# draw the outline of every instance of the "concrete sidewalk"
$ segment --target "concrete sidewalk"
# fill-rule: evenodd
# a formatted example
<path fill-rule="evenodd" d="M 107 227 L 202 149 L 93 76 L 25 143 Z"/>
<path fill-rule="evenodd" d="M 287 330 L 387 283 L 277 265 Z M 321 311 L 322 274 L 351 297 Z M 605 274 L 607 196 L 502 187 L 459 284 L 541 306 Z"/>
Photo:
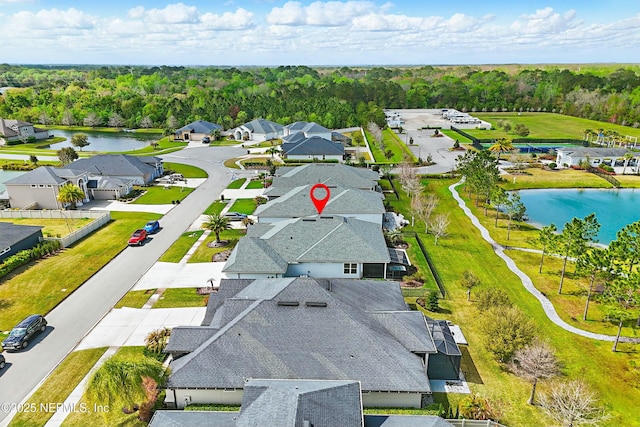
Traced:
<path fill-rule="evenodd" d="M 131 290 L 139 290 L 163 288 L 191 288 L 211 286 L 210 279 L 215 283 L 219 283 L 224 262 L 196 263 L 182 263 L 156 262 L 134 286 Z"/>

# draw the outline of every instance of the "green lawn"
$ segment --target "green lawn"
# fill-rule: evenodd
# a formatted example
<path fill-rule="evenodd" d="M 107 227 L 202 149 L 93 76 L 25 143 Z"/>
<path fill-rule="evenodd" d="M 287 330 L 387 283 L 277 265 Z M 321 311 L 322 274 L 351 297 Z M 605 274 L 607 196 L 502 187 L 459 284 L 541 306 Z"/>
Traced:
<path fill-rule="evenodd" d="M 254 199 L 236 199 L 232 206 L 229 209 L 229 211 L 243 213 L 248 215 L 253 213 L 256 209 L 257 205 Z"/>
<path fill-rule="evenodd" d="M 178 186 L 153 186 L 145 188 L 146 192 L 141 196 L 132 202 L 134 204 L 147 204 L 151 205 L 170 204 L 176 200 L 182 200 L 195 190 L 193 188 Z"/>
<path fill-rule="evenodd" d="M 134 212 L 111 212 L 112 221 L 86 238 L 66 249 L 57 255 L 37 261 L 17 270 L 15 274 L 7 276 L 0 281 L 0 331 L 10 330 L 17 322 L 32 313 L 47 313 L 125 248 L 131 232 L 147 221 L 160 218 L 157 214 Z"/>
<path fill-rule="evenodd" d="M 174 141 L 168 137 L 164 137 L 156 141 L 159 147 L 155 148 L 150 145 L 144 147 L 140 149 L 123 152 L 113 153 L 116 154 L 144 155 L 142 156 L 165 154 L 181 150 L 188 145 L 187 143 L 179 141 Z"/>
<path fill-rule="evenodd" d="M 512 124 L 512 129 L 518 124 L 524 124 L 530 131 L 528 138 L 561 138 L 582 140 L 584 136 L 584 129 L 596 130 L 602 128 L 606 130 L 619 132 L 623 136 L 628 135 L 640 137 L 640 130 L 629 126 L 624 126 L 552 113 L 533 113 L 525 112 L 519 113 L 511 112 L 509 113 L 472 113 L 480 119 L 489 122 L 496 128 L 498 120 L 509 120 Z M 471 129 L 464 131 L 478 138 L 517 138 L 518 136 L 512 133 L 508 134 L 501 129 L 489 130 L 481 130 Z"/>
<path fill-rule="evenodd" d="M 116 308 L 129 307 L 138 309 L 143 307 L 154 293 L 156 289 L 149 289 L 145 290 L 130 291 L 113 307 Z"/>
<path fill-rule="evenodd" d="M 199 285 L 204 287 L 204 284 L 194 284 L 193 288 L 167 288 L 154 305 L 153 308 L 172 308 L 195 307 L 205 307 L 206 305 L 207 295 L 198 295 L 195 287 Z"/>
<path fill-rule="evenodd" d="M 403 141 L 390 129 L 385 129 L 382 136 L 386 150 L 390 150 L 392 155 L 390 158 L 387 158 L 382 150 L 381 151 L 380 145 L 368 131 L 365 132 L 369 145 L 371 151 L 374 157 L 375 162 L 380 163 L 401 163 L 407 155 L 411 161 L 415 162 L 417 159 Z"/>
<path fill-rule="evenodd" d="M 246 234 L 246 231 L 242 229 L 231 229 L 222 232 L 220 236 L 220 240 L 226 240 L 230 243 L 223 247 L 217 247 L 211 248 L 207 246 L 210 242 L 213 242 L 216 238 L 214 233 L 210 234 L 195 251 L 188 261 L 189 263 L 212 262 L 213 255 L 233 248 L 237 243 L 238 239 Z"/>
<path fill-rule="evenodd" d="M 169 262 L 178 263 L 187 253 L 200 236 L 203 234 L 204 230 L 200 230 L 196 231 L 191 231 L 183 233 L 160 258 L 159 261 L 164 262 Z"/>
<path fill-rule="evenodd" d="M 227 189 L 240 189 L 245 182 L 246 182 L 246 178 L 242 178 L 232 181 L 227 187 Z"/>
<path fill-rule="evenodd" d="M 165 172 L 170 170 L 176 173 L 180 173 L 186 178 L 208 178 L 208 174 L 202 169 L 198 168 L 194 166 L 184 164 L 172 162 L 164 162 L 163 164 Z"/>
<path fill-rule="evenodd" d="M 62 424 L 63 427 L 78 427 L 95 426 L 99 425 L 104 426 L 133 427 L 146 427 L 147 423 L 139 421 L 137 412 L 130 414 L 124 414 L 120 408 L 103 407 L 102 410 L 94 411 L 92 406 L 88 402 L 84 394 L 77 405 L 84 405 L 91 410 L 86 412 L 78 411 L 71 413 Z M 147 356 L 144 356 L 144 347 L 121 347 L 113 357 L 119 359 L 135 361 Z"/>
<path fill-rule="evenodd" d="M 18 412 L 8 426 L 13 427 L 35 427 L 44 426 L 55 412 L 55 404 L 62 404 L 69 395 L 104 353 L 106 347 L 72 352 L 59 364 L 48 378 L 44 381 L 30 398 L 25 402 L 24 407 L 31 408 L 33 404 L 39 410 Z M 51 411 L 41 410 L 42 409 L 51 409 Z"/>
<path fill-rule="evenodd" d="M 221 201 L 214 201 L 210 206 L 205 209 L 204 214 L 207 215 L 216 214 L 220 214 L 226 205 L 227 204 Z"/>
<path fill-rule="evenodd" d="M 472 302 L 466 302 L 466 290 L 459 284 L 463 270 L 470 270 L 480 278 L 482 286 L 503 289 L 517 306 L 528 314 L 537 326 L 539 333 L 550 341 L 563 365 L 563 373 L 567 378 L 583 378 L 597 394 L 613 417 L 602 425 L 611 426 L 636 426 L 640 424 L 635 414 L 640 392 L 629 363 L 640 358 L 640 348 L 629 344 L 620 344 L 618 353 L 611 352 L 611 343 L 591 340 L 574 335 L 556 326 L 546 317 L 538 301 L 526 291 L 518 279 L 493 252 L 492 248 L 481 237 L 478 231 L 458 207 L 446 187 L 454 181 L 443 179 L 428 181 L 428 191 L 433 192 L 441 199 L 435 213 L 448 212 L 450 216 L 449 236 L 439 240 L 438 246 L 434 245 L 432 236 L 424 236 L 423 241 L 435 263 L 447 289 L 447 299 L 441 300 L 442 316 L 460 325 L 469 343 L 462 351 L 468 352 L 463 359 L 463 370 L 469 374 L 471 391 L 499 402 L 503 415 L 500 422 L 511 427 L 550 425 L 549 421 L 538 407 L 527 405 L 526 401 L 530 390 L 530 384 L 506 372 L 501 364 L 496 362 L 484 346 L 479 318 L 483 313 L 475 305 L 472 293 Z M 391 204 L 402 212 L 407 212 L 408 200 L 404 194 L 399 203 L 390 198 Z M 447 395 L 443 397 L 444 403 L 456 405 L 461 395 Z M 522 254 L 523 258 L 530 255 L 532 267 L 539 258 L 537 254 Z M 543 381 L 539 387 L 540 393 L 548 389 L 548 383 Z M 422 234 L 423 225 L 416 220 L 415 230 Z M 602 366 L 607 366 L 603 375 Z"/>
<path fill-rule="evenodd" d="M 607 181 L 595 175 L 582 170 L 565 169 L 553 171 L 544 170 L 539 168 L 531 168 L 525 170 L 525 174 L 509 175 L 503 176 L 504 182 L 503 187 L 508 190 L 548 188 L 612 188 L 612 185 Z"/>
<path fill-rule="evenodd" d="M 256 180 L 251 180 L 247 186 L 246 189 L 260 189 L 264 188 L 264 182 L 263 180 L 255 179 Z"/>
<path fill-rule="evenodd" d="M 473 142 L 468 138 L 456 132 L 449 129 L 442 129 L 441 132 L 442 133 L 447 136 L 451 138 L 455 141 L 457 139 L 459 143 L 464 144 L 469 144 Z"/>
<path fill-rule="evenodd" d="M 90 218 L 83 218 L 64 220 L 66 219 L 49 219 L 27 218 L 0 218 L 0 222 L 6 222 L 20 225 L 43 226 L 42 232 L 43 236 L 65 236 L 70 234 L 70 230 L 75 231 L 83 227 L 94 220 Z"/>

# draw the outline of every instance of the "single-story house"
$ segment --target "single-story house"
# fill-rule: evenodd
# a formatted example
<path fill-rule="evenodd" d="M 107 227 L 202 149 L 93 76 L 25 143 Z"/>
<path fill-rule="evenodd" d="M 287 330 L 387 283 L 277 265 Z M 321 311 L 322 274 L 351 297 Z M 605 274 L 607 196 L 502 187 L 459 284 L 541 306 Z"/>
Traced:
<path fill-rule="evenodd" d="M 380 177 L 378 173 L 372 170 L 364 168 L 358 168 L 342 164 L 328 163 L 311 163 L 306 165 L 295 167 L 282 167 L 278 168 L 272 181 L 272 185 L 262 194 L 270 199 L 279 197 L 287 193 L 292 189 L 304 185 L 313 185 L 317 183 L 323 183 L 327 185 L 366 190 L 381 191 L 380 187 L 378 183 Z"/>
<path fill-rule="evenodd" d="M 163 175 L 164 172 L 162 159 L 154 156 L 134 156 L 122 154 L 105 154 L 86 158 L 78 159 L 71 163 L 68 167 L 73 169 L 85 171 L 94 176 L 108 176 L 112 178 L 118 178 L 124 181 L 133 181 L 135 185 L 146 185 L 150 184 L 157 178 Z"/>
<path fill-rule="evenodd" d="M 385 210 L 383 202 L 384 196 L 380 193 L 369 190 L 364 190 L 334 186 L 329 186 L 329 199 L 322 212 L 322 216 L 331 215 L 342 216 L 375 223 L 382 227 L 383 217 Z M 303 185 L 292 189 L 283 196 L 270 200 L 265 204 L 259 205 L 254 213 L 258 218 L 258 223 L 272 223 L 286 219 L 318 216 L 317 211 L 311 199 L 310 192 L 313 185 Z M 317 198 L 323 198 L 325 194 L 313 194 Z M 320 190 L 315 190 L 319 193 L 324 193 Z"/>
<path fill-rule="evenodd" d="M 5 259 L 23 250 L 29 249 L 39 244 L 43 238 L 41 226 L 37 226 L 17 225 L 12 223 L 0 222 L 0 264 L 4 258 Z"/>
<path fill-rule="evenodd" d="M 155 412 L 148 427 L 183 427 L 200 426 L 223 427 L 312 427 L 392 427 L 396 426 L 411 427 L 453 427 L 450 423 L 436 416 L 368 415 L 363 414 L 360 382 L 345 380 L 319 380 L 255 379 L 248 379 L 244 390 L 240 412 L 180 410 L 160 410 Z"/>
<path fill-rule="evenodd" d="M 60 168 L 56 168 L 49 166 L 42 166 L 12 179 L 4 183 L 7 191 L 11 208 L 30 209 L 61 209 L 65 207 L 56 199 L 61 187 L 70 184 L 75 184 L 84 192 L 85 196 L 84 202 L 89 201 L 88 183 L 89 179 L 89 174 L 85 171 L 75 169 L 70 167 Z"/>
<path fill-rule="evenodd" d="M 288 137 L 285 137 L 281 146 L 283 157 L 293 160 L 335 160 L 340 161 L 344 160 L 345 151 L 344 147 L 341 143 L 332 141 L 318 136 L 308 137 L 303 136 L 301 132 Z"/>
<path fill-rule="evenodd" d="M 50 138 L 47 130 L 36 128 L 33 124 L 19 120 L 7 119 L 0 118 L 0 146 L 4 145 L 8 142 L 13 141 L 20 141 L 23 139 L 27 140 L 32 138 L 37 140 Z"/>
<path fill-rule="evenodd" d="M 216 132 L 223 131 L 223 126 L 202 120 L 198 120 L 182 127 L 174 132 L 174 140 L 189 141 L 201 141 L 205 137 L 209 137 Z"/>
<path fill-rule="evenodd" d="M 332 131 L 314 122 L 298 121 L 284 127 L 284 137 L 291 136 L 291 135 L 300 134 L 307 138 L 318 137 L 330 140 L 332 139 Z"/>
<path fill-rule="evenodd" d="M 257 278 L 305 276 L 321 278 L 331 277 L 340 278 L 386 278 L 388 265 L 392 260 L 379 224 L 340 216 L 321 215 L 317 217 L 308 217 L 284 220 L 273 223 L 258 223 L 248 227 L 246 236 L 239 240 L 222 270 L 223 276 L 229 278 Z"/>
<path fill-rule="evenodd" d="M 166 394 L 169 405 L 181 408 L 187 403 L 241 404 L 247 383 L 250 378 L 293 380 L 300 379 L 342 381 L 346 380 L 359 381 L 362 389 L 362 404 L 366 407 L 421 407 L 431 398 L 431 388 L 427 373 L 430 357 L 438 352 L 427 324 L 427 319 L 421 312 L 408 310 L 398 283 L 378 280 L 315 279 L 301 277 L 295 278 L 261 279 L 251 281 L 222 279 L 218 292 L 210 294 L 206 314 L 202 326 L 174 327 L 165 351 L 173 356 Z M 459 379 L 457 374 L 451 380 Z"/>
<path fill-rule="evenodd" d="M 236 140 L 261 142 L 273 139 L 282 138 L 284 135 L 284 126 L 274 122 L 260 118 L 261 119 L 256 119 L 242 125 L 232 130 L 231 134 L 233 135 Z"/>
<path fill-rule="evenodd" d="M 590 166 L 595 167 L 606 165 L 613 167 L 625 167 L 625 163 L 629 170 L 637 174 L 640 156 L 640 153 L 626 148 L 588 147 L 574 147 L 570 148 L 562 148 L 557 150 L 556 164 L 560 167 L 580 166 L 583 162 L 588 162 Z M 627 152 L 631 155 L 631 159 L 624 159 Z"/>

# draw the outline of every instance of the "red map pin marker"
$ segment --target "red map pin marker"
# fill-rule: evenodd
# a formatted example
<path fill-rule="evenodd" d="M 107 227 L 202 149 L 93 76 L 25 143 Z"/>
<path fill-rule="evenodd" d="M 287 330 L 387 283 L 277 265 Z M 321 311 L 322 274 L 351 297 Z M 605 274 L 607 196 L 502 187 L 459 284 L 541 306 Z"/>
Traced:
<path fill-rule="evenodd" d="M 318 183 L 311 187 L 310 192 L 310 197 L 319 214 L 321 214 L 329 200 L 330 196 L 330 190 L 326 185 L 322 183 Z M 317 198 L 314 194 L 317 189 L 321 189 L 325 191 L 325 195 L 324 198 Z"/>

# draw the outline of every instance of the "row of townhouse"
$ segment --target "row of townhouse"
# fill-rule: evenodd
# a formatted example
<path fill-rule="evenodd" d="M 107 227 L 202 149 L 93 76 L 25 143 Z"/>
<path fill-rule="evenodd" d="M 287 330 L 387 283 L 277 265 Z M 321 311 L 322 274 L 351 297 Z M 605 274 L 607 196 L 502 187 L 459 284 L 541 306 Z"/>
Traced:
<path fill-rule="evenodd" d="M 381 220 L 384 210 L 376 172 L 336 164 L 310 164 L 299 168 L 280 168 L 267 195 L 270 200 L 257 211 L 258 222 L 248 227 L 247 236 L 240 239 L 223 270 L 226 276 L 210 296 L 201 326 L 174 327 L 165 351 L 171 355 L 171 372 L 166 387 L 166 404 L 177 409 L 157 411 L 149 426 L 192 425 L 238 426 L 245 425 L 314 426 L 418 426 L 449 427 L 449 423 L 438 417 L 428 416 L 363 415 L 362 407 L 421 407 L 432 401 L 431 380 L 458 380 L 461 355 L 447 322 L 432 319 L 407 307 L 398 282 L 385 280 L 386 268 L 391 259 L 382 234 Z M 314 212 L 309 196 L 310 186 L 321 181 L 331 189 L 330 198 L 321 216 Z M 198 403 L 242 405 L 234 415 L 217 412 L 180 411 L 183 407 Z"/>

